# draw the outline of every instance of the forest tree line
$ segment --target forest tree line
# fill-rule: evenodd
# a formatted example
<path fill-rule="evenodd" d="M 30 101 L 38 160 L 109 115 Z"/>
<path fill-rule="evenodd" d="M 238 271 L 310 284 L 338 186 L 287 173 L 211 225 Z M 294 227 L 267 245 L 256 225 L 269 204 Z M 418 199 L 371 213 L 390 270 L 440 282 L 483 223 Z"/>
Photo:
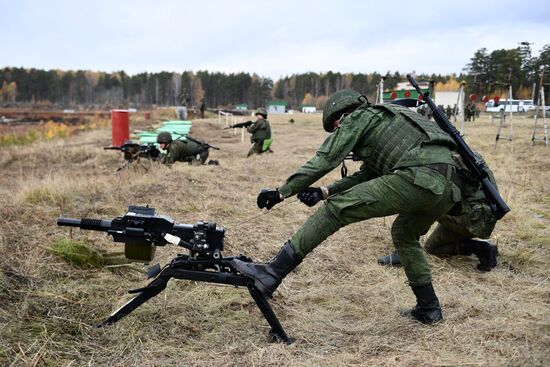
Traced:
<path fill-rule="evenodd" d="M 134 107 L 154 105 L 169 106 L 185 104 L 195 106 L 203 101 L 210 107 L 229 107 L 239 104 L 247 104 L 249 108 L 264 106 L 270 100 L 286 101 L 292 109 L 302 104 L 311 104 L 321 108 L 328 97 L 333 93 L 344 88 L 353 88 L 374 100 L 380 80 L 384 78 L 384 89 L 393 89 L 399 81 L 405 81 L 405 75 L 398 72 L 376 73 L 343 73 L 330 71 L 325 73 L 308 72 L 284 77 L 276 81 L 255 74 L 200 71 L 145 73 L 129 75 L 122 71 L 110 73 L 81 70 L 73 71 L 30 69 L 14 67 L 0 68 L 0 104 L 7 105 L 30 103 L 45 103 L 63 106 L 88 105 L 115 107 Z M 524 41 L 517 48 L 497 50 L 490 52 L 485 48 L 476 51 L 460 75 L 417 75 L 417 80 L 433 80 L 439 85 L 458 80 L 466 81 L 466 92 L 480 96 L 503 93 L 507 84 L 512 84 L 515 98 L 529 98 L 538 87 L 540 70 L 550 65 L 550 45 L 544 45 L 538 57 L 532 57 L 530 44 Z"/>

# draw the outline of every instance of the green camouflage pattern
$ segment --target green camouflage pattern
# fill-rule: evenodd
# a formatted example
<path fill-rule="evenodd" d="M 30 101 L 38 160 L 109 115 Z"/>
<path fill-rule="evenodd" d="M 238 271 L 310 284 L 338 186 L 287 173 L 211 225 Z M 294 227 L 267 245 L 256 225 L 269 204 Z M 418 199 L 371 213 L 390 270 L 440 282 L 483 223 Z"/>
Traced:
<path fill-rule="evenodd" d="M 304 257 L 325 239 L 343 226 L 371 218 L 398 215 L 391 228 L 392 240 L 399 253 L 410 284 L 421 286 L 431 282 L 431 273 L 418 238 L 427 232 L 432 224 L 446 213 L 461 199 L 460 188 L 449 179 L 457 169 L 451 151 L 456 146 L 448 135 L 420 116 L 398 106 L 373 106 L 363 105 L 342 119 L 339 126 L 324 142 L 313 157 L 288 178 L 278 190 L 286 198 L 310 186 L 341 163 L 351 151 L 364 163 L 359 171 L 329 186 L 330 197 L 300 228 L 290 240 L 293 248 L 299 256 Z M 431 164 L 447 164 L 447 176 L 427 166 Z"/>
<path fill-rule="evenodd" d="M 192 163 L 204 163 L 209 155 L 209 151 L 199 144 L 195 142 L 188 140 L 185 141 L 181 140 L 174 140 L 169 146 L 166 153 L 162 155 L 161 162 L 165 164 L 172 164 L 177 161 L 187 162 Z"/>
<path fill-rule="evenodd" d="M 450 212 L 438 220 L 438 225 L 426 241 L 425 246 L 427 252 L 437 256 L 450 256 L 460 254 L 459 246 L 462 241 L 473 238 L 489 238 L 496 224 L 497 219 L 485 199 L 485 195 L 479 182 L 471 178 L 471 174 L 466 169 L 460 157 L 455 156 L 463 180 L 462 191 L 462 200 L 454 206 Z M 496 181 L 492 172 L 488 166 L 486 166 L 490 181 L 497 187 Z M 481 155 L 475 152 L 478 159 L 482 159 Z"/>
<path fill-rule="evenodd" d="M 271 128 L 268 120 L 262 118 L 258 118 L 252 125 L 247 128 L 247 131 L 252 134 L 251 137 L 251 142 L 253 143 L 265 140 L 266 139 L 271 139 Z"/>
<path fill-rule="evenodd" d="M 305 222 L 291 238 L 291 244 L 296 253 L 303 258 L 330 235 L 349 224 L 376 217 L 381 217 L 398 214 L 391 228 L 392 241 L 398 251 L 408 279 L 410 284 L 421 286 L 431 282 L 431 272 L 418 238 L 425 234 L 433 223 L 455 204 L 453 199 L 455 187 L 447 178 L 439 174 L 433 177 L 433 186 L 438 187 L 438 194 L 426 189 L 399 175 L 389 174 L 358 184 L 347 190 L 329 197 L 323 205 Z M 423 167 L 413 167 L 405 170 L 412 177 L 425 177 L 431 169 Z"/>
<path fill-rule="evenodd" d="M 342 116 L 345 112 L 350 112 L 364 103 L 361 99 L 361 94 L 355 90 L 349 89 L 344 89 L 333 94 L 326 102 L 323 108 L 323 116 L 322 120 L 325 131 L 330 132 L 334 130 L 333 126 L 334 122 Z"/>
<path fill-rule="evenodd" d="M 165 143 L 167 144 L 172 142 L 173 140 L 171 135 L 170 132 L 163 131 L 165 132 L 160 132 L 157 137 L 157 143 Z"/>
<path fill-rule="evenodd" d="M 253 145 L 250 149 L 247 156 L 250 156 L 254 154 L 261 154 L 269 149 L 272 141 L 271 136 L 271 128 L 268 120 L 262 118 L 258 118 L 252 125 L 247 128 L 247 131 L 252 134 L 251 137 L 251 141 Z M 268 147 L 264 149 L 265 143 L 267 141 L 269 141 Z"/>
<path fill-rule="evenodd" d="M 278 189 L 285 198 L 291 196 L 308 187 L 340 164 L 351 151 L 363 162 L 360 172 L 328 187 L 331 195 L 365 180 L 384 175 L 409 167 L 438 163 L 456 165 L 450 150 L 456 146 L 448 135 L 417 114 L 399 106 L 365 106 L 342 118 L 339 128 L 329 135 L 313 157 L 301 167 Z M 458 187 L 454 196 L 457 202 L 460 198 L 460 192 Z M 440 174 L 434 171 L 426 174 L 432 176 Z"/>

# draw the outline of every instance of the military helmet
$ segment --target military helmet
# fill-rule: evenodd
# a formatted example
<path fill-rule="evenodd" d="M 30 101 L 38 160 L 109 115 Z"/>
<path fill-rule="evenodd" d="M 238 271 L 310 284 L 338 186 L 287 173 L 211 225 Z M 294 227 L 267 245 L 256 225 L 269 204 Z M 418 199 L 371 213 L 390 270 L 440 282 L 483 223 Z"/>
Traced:
<path fill-rule="evenodd" d="M 337 92 L 330 97 L 326 102 L 323 109 L 323 118 L 322 116 L 324 131 L 331 132 L 334 130 L 333 125 L 334 121 L 340 118 L 345 113 L 351 112 L 362 104 L 366 102 L 366 98 L 356 91 L 351 89 L 345 89 Z"/>
<path fill-rule="evenodd" d="M 157 143 L 164 143 L 168 144 L 172 142 L 173 140 L 171 134 L 168 132 L 164 131 L 164 132 L 159 133 L 157 137 Z"/>
<path fill-rule="evenodd" d="M 258 115 L 258 114 L 263 116 L 263 118 L 267 119 L 267 110 L 263 107 L 261 107 L 256 110 L 254 115 Z"/>

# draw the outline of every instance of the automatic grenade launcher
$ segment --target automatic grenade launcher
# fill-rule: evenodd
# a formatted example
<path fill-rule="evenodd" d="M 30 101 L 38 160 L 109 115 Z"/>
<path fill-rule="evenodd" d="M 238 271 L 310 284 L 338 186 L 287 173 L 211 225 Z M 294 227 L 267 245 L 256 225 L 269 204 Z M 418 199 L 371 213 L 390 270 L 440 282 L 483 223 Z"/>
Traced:
<path fill-rule="evenodd" d="M 244 256 L 222 257 L 225 229 L 212 222 L 198 222 L 194 224 L 179 224 L 168 216 L 156 214 L 153 208 L 137 206 L 129 206 L 127 213 L 123 216 L 109 220 L 84 218 L 78 219 L 60 217 L 56 220 L 58 225 L 76 227 L 86 230 L 106 232 L 113 237 L 113 242 L 125 243 L 125 256 L 130 260 L 147 263 L 153 260 L 156 246 L 171 244 L 183 247 L 189 250 L 189 255 L 179 254 L 161 269 L 158 263 L 148 269 L 148 279 L 155 278 L 147 286 L 129 291 L 138 294 L 97 326 L 99 327 L 114 323 L 130 313 L 145 302 L 162 292 L 171 278 L 224 284 L 246 287 L 271 327 L 270 335 L 275 339 L 288 343 L 292 342 L 285 332 L 267 300 L 255 287 L 253 280 L 237 272 L 230 262 L 235 259 L 251 262 L 250 258 Z"/>

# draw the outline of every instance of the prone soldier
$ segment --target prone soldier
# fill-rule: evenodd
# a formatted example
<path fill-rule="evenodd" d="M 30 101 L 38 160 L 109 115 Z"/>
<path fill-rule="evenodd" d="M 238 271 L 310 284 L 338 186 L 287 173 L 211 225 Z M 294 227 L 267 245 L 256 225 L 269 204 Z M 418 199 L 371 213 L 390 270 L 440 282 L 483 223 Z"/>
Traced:
<path fill-rule="evenodd" d="M 181 140 L 179 139 L 173 140 L 172 135 L 168 132 L 161 132 L 157 137 L 157 142 L 166 153 L 161 156 L 161 163 L 169 165 L 177 161 L 188 162 L 188 163 L 197 165 L 204 164 L 209 155 L 209 145 L 204 143 L 202 144 L 199 142 L 189 138 L 185 140 Z"/>

